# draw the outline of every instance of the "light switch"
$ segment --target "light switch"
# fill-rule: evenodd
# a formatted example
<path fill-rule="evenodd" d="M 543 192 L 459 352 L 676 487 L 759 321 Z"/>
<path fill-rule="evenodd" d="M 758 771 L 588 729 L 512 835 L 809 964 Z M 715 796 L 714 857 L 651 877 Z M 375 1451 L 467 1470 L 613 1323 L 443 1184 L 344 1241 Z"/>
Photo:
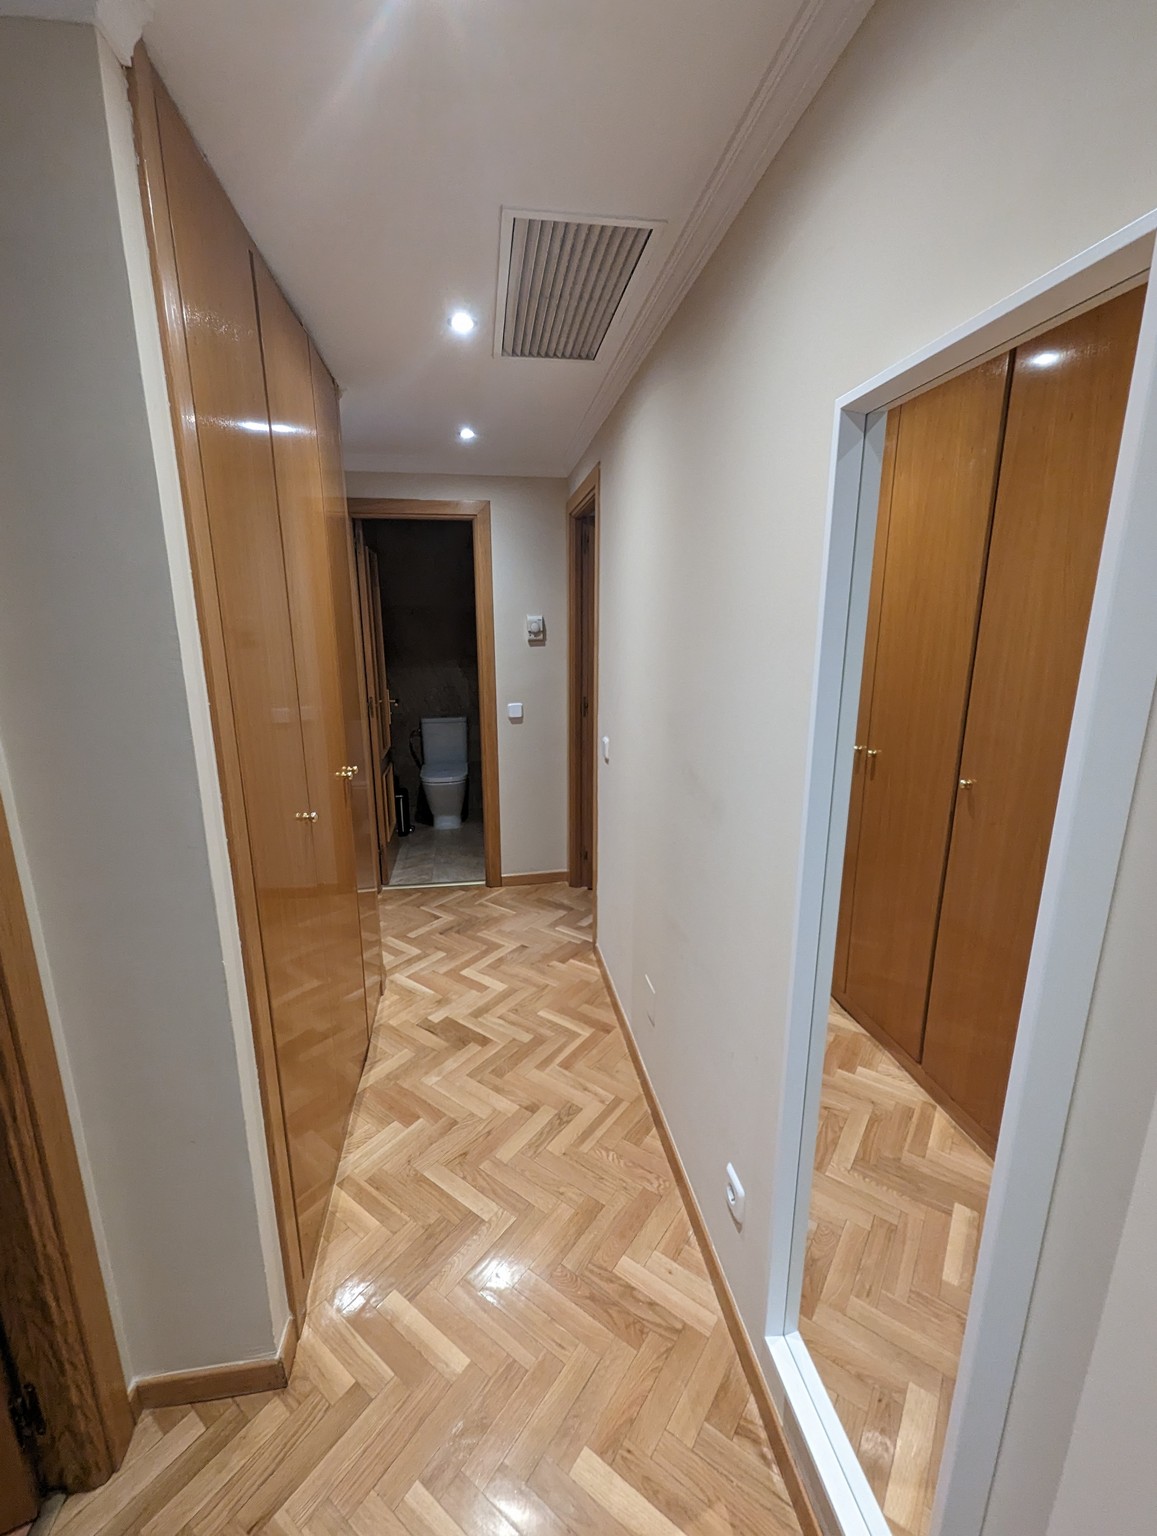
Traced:
<path fill-rule="evenodd" d="M 528 643 L 535 644 L 544 643 L 546 638 L 545 621 L 543 615 L 527 615 L 526 622 Z"/>
<path fill-rule="evenodd" d="M 508 719 L 513 722 L 522 722 L 524 717 L 524 710 L 522 702 L 510 702 L 507 706 Z"/>
<path fill-rule="evenodd" d="M 610 760 L 610 739 L 609 735 L 604 735 L 601 739 L 603 762 L 609 764 Z"/>

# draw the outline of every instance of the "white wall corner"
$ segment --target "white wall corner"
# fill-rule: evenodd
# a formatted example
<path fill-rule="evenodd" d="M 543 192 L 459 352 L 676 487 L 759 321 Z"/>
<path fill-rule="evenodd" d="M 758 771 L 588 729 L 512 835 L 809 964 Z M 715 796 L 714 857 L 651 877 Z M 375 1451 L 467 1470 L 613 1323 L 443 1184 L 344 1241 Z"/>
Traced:
<path fill-rule="evenodd" d="M 155 0 L 0 0 L 0 16 L 44 21 L 89 24 L 95 26 L 109 43 L 121 64 L 128 66 L 135 47 L 155 7 Z"/>

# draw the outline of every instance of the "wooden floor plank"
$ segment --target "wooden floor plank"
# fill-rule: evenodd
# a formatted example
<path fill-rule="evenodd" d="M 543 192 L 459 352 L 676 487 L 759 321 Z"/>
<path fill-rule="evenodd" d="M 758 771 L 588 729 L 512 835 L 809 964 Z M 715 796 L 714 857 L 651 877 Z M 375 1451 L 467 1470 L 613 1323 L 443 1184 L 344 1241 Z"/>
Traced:
<path fill-rule="evenodd" d="M 833 1002 L 830 1014 L 801 1309 L 801 1333 L 895 1536 L 925 1536 L 929 1530 L 946 1414 L 954 1388 L 993 1163 L 873 1039 Z"/>
<path fill-rule="evenodd" d="M 61 1536 L 150 1531 L 151 1536 L 574 1536 L 792 1536 L 799 1532 L 591 953 L 589 893 L 554 884 L 540 887 L 422 889 L 384 892 L 380 909 L 388 978 L 331 1208 L 290 1387 L 250 1409 L 247 1399 L 143 1415 L 126 1466 L 98 1492 L 68 1501 L 57 1528 Z M 947 1207 L 933 1303 L 957 1292 L 976 1250 L 966 1200 Z M 932 1398 L 913 1398 L 904 1464 L 919 1476 L 919 1434 Z M 953 1160 L 952 1142 L 936 1142 L 938 1177 Z"/>

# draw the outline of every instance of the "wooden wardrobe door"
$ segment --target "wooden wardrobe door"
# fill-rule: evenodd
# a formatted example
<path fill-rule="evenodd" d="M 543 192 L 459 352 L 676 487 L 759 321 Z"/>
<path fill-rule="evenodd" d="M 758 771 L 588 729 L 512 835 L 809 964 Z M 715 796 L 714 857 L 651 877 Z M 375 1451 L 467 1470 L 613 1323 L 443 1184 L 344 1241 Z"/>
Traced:
<path fill-rule="evenodd" d="M 330 991 L 316 1027 L 330 1036 L 338 1080 L 338 1154 L 363 1066 L 367 1047 L 364 974 L 351 809 L 344 769 L 347 763 L 345 726 L 308 338 L 262 261 L 254 256 L 254 270 L 293 641 L 311 817 L 322 913 L 320 963 L 329 967 Z"/>
<path fill-rule="evenodd" d="M 297 819 L 309 806 L 289 605 L 248 240 L 224 194 L 165 95 L 158 97 L 158 114 L 217 589 L 219 597 L 273 1027 L 299 1234 L 307 1274 L 316 1250 L 340 1151 L 336 1085 L 329 1045 L 317 1028 L 330 990 L 321 956 L 324 927 L 310 822 Z"/>
<path fill-rule="evenodd" d="M 354 611 L 355 574 L 352 529 L 348 515 L 341 455 L 340 428 L 337 389 L 327 369 L 311 342 L 310 357 L 319 450 L 330 581 L 335 618 L 347 763 L 351 773 L 346 786 L 351 812 L 362 945 L 367 1028 L 372 1030 L 382 986 L 383 957 L 378 906 L 379 882 L 370 742 L 363 690 L 364 664 L 361 652 L 361 628 Z"/>
<path fill-rule="evenodd" d="M 886 561 L 887 544 L 900 410 L 894 408 L 887 416 L 881 470 L 880 486 L 856 732 L 832 988 L 834 995 L 845 1004 L 854 888 L 862 822 L 864 788 L 867 781 L 865 747 L 869 730 Z"/>
<path fill-rule="evenodd" d="M 1023 346 L 1016 351 L 1005 442 L 929 1006 L 923 1067 L 946 1094 L 994 1140 L 998 1133 L 1115 469 L 1144 295 L 1135 289 Z"/>
<path fill-rule="evenodd" d="M 871 707 L 861 771 L 865 777 L 849 941 L 845 999 L 852 1014 L 877 1027 L 917 1061 L 920 1057 L 927 992 L 1001 438 L 1008 366 L 1007 357 L 984 364 L 899 407 Z"/>

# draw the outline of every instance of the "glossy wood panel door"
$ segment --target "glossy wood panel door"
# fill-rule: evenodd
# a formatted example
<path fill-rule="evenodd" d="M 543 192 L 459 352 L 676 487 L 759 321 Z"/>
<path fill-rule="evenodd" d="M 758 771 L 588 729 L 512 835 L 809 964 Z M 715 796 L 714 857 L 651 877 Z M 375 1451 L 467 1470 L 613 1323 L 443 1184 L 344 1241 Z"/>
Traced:
<path fill-rule="evenodd" d="M 898 407 L 884 566 L 867 730 L 859 753 L 862 803 L 847 947 L 844 1003 L 855 1016 L 873 1024 L 916 1060 L 920 1058 L 927 995 L 1001 441 L 1009 363 L 1006 356 L 972 370 Z"/>
<path fill-rule="evenodd" d="M 325 914 L 316 867 L 303 742 L 289 601 L 248 237 L 167 97 L 158 98 L 158 117 L 212 552 L 213 572 L 224 638 L 257 904 L 297 1222 L 306 1275 L 313 1263 L 335 1171 L 338 1139 L 336 1078 L 324 1021 L 330 985 L 325 959 Z"/>
<path fill-rule="evenodd" d="M 339 404 L 336 385 L 314 346 L 309 343 L 330 579 L 333 603 L 347 759 L 350 775 L 347 782 L 354 846 L 356 880 L 361 930 L 367 1028 L 372 1029 L 382 985 L 383 959 L 378 908 L 379 882 L 370 742 L 363 693 L 364 666 L 360 621 L 355 612 L 356 571 L 354 566 L 353 533 L 348 513 L 341 456 Z"/>
<path fill-rule="evenodd" d="M 1143 290 L 1134 290 L 1024 345 L 1016 353 L 1002 466 L 928 1013 L 923 1067 L 934 1082 L 993 1138 L 998 1134 L 1115 469 L 1143 302 Z"/>
<path fill-rule="evenodd" d="M 328 970 L 329 988 L 316 1022 L 319 1053 L 327 1036 L 337 1077 L 337 1098 L 325 1129 L 331 1130 L 334 1177 L 366 1052 L 365 988 L 351 808 L 348 787 L 345 723 L 308 337 L 261 260 L 254 255 L 253 264 L 293 643 L 321 922 L 319 962 Z"/>

